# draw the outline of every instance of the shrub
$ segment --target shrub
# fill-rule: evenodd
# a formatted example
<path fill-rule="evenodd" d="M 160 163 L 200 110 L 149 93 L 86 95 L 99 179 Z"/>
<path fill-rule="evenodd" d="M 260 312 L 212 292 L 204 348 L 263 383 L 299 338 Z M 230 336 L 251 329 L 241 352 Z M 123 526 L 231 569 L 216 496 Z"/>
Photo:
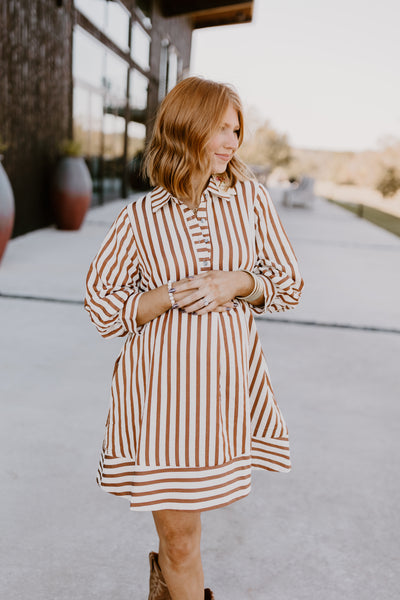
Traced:
<path fill-rule="evenodd" d="M 400 188 L 400 175 L 396 168 L 391 166 L 386 168 L 376 185 L 376 189 L 385 197 L 393 197 Z"/>

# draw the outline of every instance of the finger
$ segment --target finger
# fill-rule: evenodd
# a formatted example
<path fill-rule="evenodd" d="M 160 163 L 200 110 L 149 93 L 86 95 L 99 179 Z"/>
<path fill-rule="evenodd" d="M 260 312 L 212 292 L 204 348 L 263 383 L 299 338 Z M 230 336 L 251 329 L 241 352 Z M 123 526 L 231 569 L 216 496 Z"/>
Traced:
<path fill-rule="evenodd" d="M 230 301 L 220 304 L 219 304 L 216 300 L 212 302 L 207 306 L 200 309 L 196 310 L 196 314 L 201 315 L 201 314 L 205 314 L 208 312 L 228 312 L 233 309 L 237 307 L 237 305 L 234 301 Z"/>
<path fill-rule="evenodd" d="M 175 291 L 179 291 L 197 289 L 199 285 L 195 283 L 193 278 L 186 278 L 181 280 L 177 281 L 172 284 Z"/>
<path fill-rule="evenodd" d="M 232 308 L 224 306 L 218 306 L 212 310 L 214 311 L 212 312 L 218 312 L 220 313 L 229 312 L 233 309 Z"/>
<path fill-rule="evenodd" d="M 190 296 L 192 296 L 198 292 L 198 290 L 188 289 L 190 290 L 175 291 L 174 293 L 174 297 L 177 302 L 178 302 L 182 301 Z M 196 300 L 200 298 L 202 296 L 201 294 L 197 294 Z"/>
<path fill-rule="evenodd" d="M 222 307 L 223 306 L 229 308 L 234 308 L 236 305 L 234 301 L 230 300 L 230 301 L 223 303 Z"/>
<path fill-rule="evenodd" d="M 201 279 L 205 277 L 209 277 L 210 275 L 214 273 L 214 271 L 213 270 L 209 270 L 201 273 L 199 273 L 191 277 L 195 280 L 200 279 Z"/>
<path fill-rule="evenodd" d="M 177 303 L 179 308 L 187 308 L 196 305 L 196 308 L 201 308 L 204 304 L 204 293 L 198 290 L 191 293 L 184 292 L 175 294 L 175 299 Z"/>
<path fill-rule="evenodd" d="M 205 287 L 208 283 L 203 276 L 199 275 L 189 279 L 180 280 L 174 284 L 174 289 L 181 291 L 185 290 L 202 289 L 206 292 Z"/>
<path fill-rule="evenodd" d="M 211 311 L 219 304 L 212 299 L 208 297 L 203 297 L 198 300 L 189 306 L 185 307 L 186 312 L 192 312 L 190 313 L 196 312 L 196 314 L 203 314 Z"/>
<path fill-rule="evenodd" d="M 235 306 L 236 305 L 232 302 L 230 301 L 220 304 L 216 303 L 216 305 L 213 309 L 213 311 L 218 312 L 224 312 L 232 310 Z"/>

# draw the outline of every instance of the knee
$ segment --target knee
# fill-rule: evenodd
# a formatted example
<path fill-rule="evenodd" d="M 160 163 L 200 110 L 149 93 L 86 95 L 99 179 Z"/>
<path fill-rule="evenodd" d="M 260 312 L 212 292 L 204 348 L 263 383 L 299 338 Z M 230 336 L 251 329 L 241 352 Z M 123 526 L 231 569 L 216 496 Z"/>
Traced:
<path fill-rule="evenodd" d="M 174 566 L 182 566 L 196 559 L 200 552 L 200 533 L 197 527 L 191 527 L 177 528 L 169 528 L 165 530 L 160 538 L 161 545 L 165 558 Z"/>

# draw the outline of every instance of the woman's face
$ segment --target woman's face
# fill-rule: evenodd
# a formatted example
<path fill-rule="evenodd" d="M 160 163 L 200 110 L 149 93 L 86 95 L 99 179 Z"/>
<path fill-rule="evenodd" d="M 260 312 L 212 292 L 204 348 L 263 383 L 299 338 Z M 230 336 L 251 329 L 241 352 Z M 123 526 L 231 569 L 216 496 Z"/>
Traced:
<path fill-rule="evenodd" d="M 222 118 L 220 126 L 218 130 L 212 137 L 207 145 L 207 149 L 210 155 L 211 161 L 211 174 L 219 174 L 225 172 L 228 164 L 238 147 L 238 144 L 240 128 L 237 110 L 230 104 Z"/>

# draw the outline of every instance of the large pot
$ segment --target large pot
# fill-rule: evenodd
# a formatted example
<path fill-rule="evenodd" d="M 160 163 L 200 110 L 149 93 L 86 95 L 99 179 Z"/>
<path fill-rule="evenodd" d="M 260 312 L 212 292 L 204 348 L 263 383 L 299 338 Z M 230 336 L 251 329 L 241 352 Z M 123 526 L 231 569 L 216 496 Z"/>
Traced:
<path fill-rule="evenodd" d="M 11 236 L 13 228 L 15 215 L 15 207 L 13 191 L 8 177 L 1 163 L 2 157 L 0 154 L 0 262 L 7 244 Z"/>
<path fill-rule="evenodd" d="M 91 202 L 92 194 L 92 182 L 90 174 L 86 164 L 82 157 L 62 157 L 58 163 L 54 175 L 52 186 L 52 199 L 55 221 L 58 228 L 64 230 L 76 230 L 80 228 Z"/>

